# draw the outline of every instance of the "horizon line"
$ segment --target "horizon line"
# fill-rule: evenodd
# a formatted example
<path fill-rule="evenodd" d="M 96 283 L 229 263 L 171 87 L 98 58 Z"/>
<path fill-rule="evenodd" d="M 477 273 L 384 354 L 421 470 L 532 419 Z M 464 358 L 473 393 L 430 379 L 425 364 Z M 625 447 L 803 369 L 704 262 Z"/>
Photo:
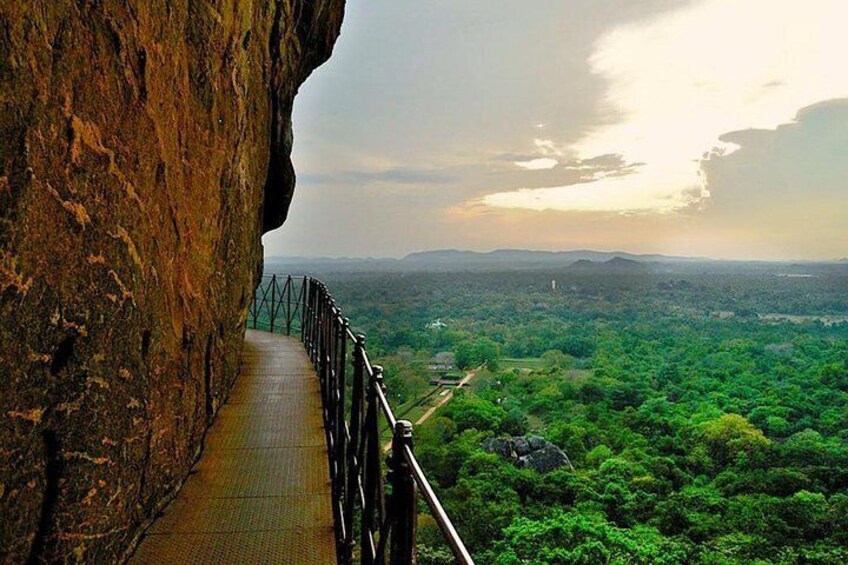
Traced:
<path fill-rule="evenodd" d="M 619 249 L 609 250 L 585 248 L 552 250 L 546 249 L 512 248 L 496 248 L 484 251 L 464 248 L 435 248 L 407 252 L 403 255 L 389 256 L 324 255 L 264 255 L 265 260 L 279 260 L 340 261 L 402 261 L 414 255 L 444 252 L 469 253 L 480 255 L 488 255 L 499 252 L 518 252 L 560 254 L 569 253 L 600 253 L 614 255 L 618 254 L 639 257 L 655 256 L 672 259 L 685 260 L 696 262 L 747 262 L 770 263 L 839 263 L 848 261 L 848 256 L 839 258 L 758 258 L 754 257 L 744 258 L 716 257 L 697 255 L 685 255 L 656 252 L 640 252 L 624 251 Z"/>

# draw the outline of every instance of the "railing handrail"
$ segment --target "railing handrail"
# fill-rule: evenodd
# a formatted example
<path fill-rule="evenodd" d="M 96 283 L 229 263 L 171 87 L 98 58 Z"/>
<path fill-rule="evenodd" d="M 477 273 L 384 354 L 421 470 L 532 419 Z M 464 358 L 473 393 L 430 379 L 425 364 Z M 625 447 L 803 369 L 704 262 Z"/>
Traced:
<path fill-rule="evenodd" d="M 352 563 L 357 536 L 361 563 L 368 565 L 386 564 L 386 552 L 391 565 L 411 564 L 415 562 L 418 495 L 424 500 L 458 563 L 470 565 L 474 562 L 414 454 L 411 422 L 397 419 L 386 397 L 382 366 L 372 364 L 365 347 L 365 335 L 354 333 L 324 283 L 307 275 L 264 275 L 248 311 L 248 327 L 291 334 L 293 330 L 299 330 L 301 338 L 319 377 L 331 480 L 338 560 L 341 565 Z M 388 474 L 383 478 L 383 451 L 380 439 L 380 413 L 392 431 L 392 451 L 387 463 Z M 352 382 L 348 381 L 347 367 L 350 360 L 353 369 Z M 392 485 L 391 494 L 387 494 L 385 483 Z M 359 537 L 353 530 L 359 525 Z M 353 520 L 358 509 L 359 521 Z"/>

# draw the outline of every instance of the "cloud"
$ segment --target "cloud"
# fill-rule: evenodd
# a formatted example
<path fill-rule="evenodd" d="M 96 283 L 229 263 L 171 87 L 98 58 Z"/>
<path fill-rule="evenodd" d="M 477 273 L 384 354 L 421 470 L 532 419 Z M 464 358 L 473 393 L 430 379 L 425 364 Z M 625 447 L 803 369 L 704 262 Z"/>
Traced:
<path fill-rule="evenodd" d="M 400 167 L 396 167 L 380 170 L 352 170 L 329 174 L 304 174 L 298 176 L 298 184 L 345 184 L 368 185 L 378 183 L 400 184 L 407 185 L 432 184 L 441 184 L 454 182 L 457 178 L 440 170 L 423 169 Z"/>
<path fill-rule="evenodd" d="M 508 162 L 512 163 L 516 161 L 527 161 L 535 159 L 539 157 L 537 154 L 525 153 L 502 153 L 492 157 L 492 161 L 499 161 Z"/>
<path fill-rule="evenodd" d="M 604 212 L 611 211 L 632 213 L 657 211 L 677 209 L 690 205 L 701 196 L 700 191 L 677 192 L 664 194 L 660 192 L 648 195 L 642 192 L 633 190 L 633 183 L 628 176 L 609 175 L 598 181 L 583 182 L 567 185 L 533 189 L 527 188 L 485 195 L 482 200 L 486 205 L 507 208 L 523 208 L 533 210 L 566 210 L 588 212 Z"/>
<path fill-rule="evenodd" d="M 772 129 L 749 129 L 725 133 L 721 139 L 739 148 L 731 154 L 708 154 L 701 164 L 712 195 L 702 214 L 715 224 L 748 226 L 752 231 L 772 232 L 776 226 L 780 229 L 772 236 L 777 239 L 802 239 L 811 236 L 818 238 L 831 231 L 830 237 L 848 244 L 848 186 L 848 161 L 844 160 L 848 146 L 848 99 L 838 99 L 815 104 L 799 111 L 794 121 Z"/>
<path fill-rule="evenodd" d="M 566 153 L 565 149 L 557 146 L 557 145 L 553 140 L 547 139 L 534 139 L 534 145 L 541 154 L 547 156 L 561 156 Z"/>
<path fill-rule="evenodd" d="M 618 154 L 605 154 L 592 157 L 585 159 L 573 159 L 564 163 L 564 168 L 583 171 L 590 171 L 594 173 L 592 179 L 595 180 L 609 176 L 621 176 L 632 173 L 636 168 L 644 166 L 644 163 L 627 163 L 622 155 Z"/>
<path fill-rule="evenodd" d="M 483 201 L 490 206 L 539 210 L 635 212 L 667 213 L 686 209 L 710 197 L 709 177 L 700 169 L 703 157 L 728 157 L 740 148 L 739 140 L 723 133 L 753 128 L 762 129 L 789 122 L 798 109 L 823 100 L 848 96 L 848 75 L 835 69 L 834 55 L 848 51 L 848 37 L 843 28 L 848 9 L 842 0 L 809 0 L 801 7 L 796 2 L 768 0 L 705 0 L 643 21 L 616 27 L 598 38 L 588 62 L 593 73 L 608 85 L 600 105 L 608 113 L 604 124 L 593 128 L 574 144 L 564 147 L 550 139 L 536 139 L 535 146 L 540 155 L 556 157 L 571 154 L 585 160 L 593 155 L 618 154 L 628 161 L 645 164 L 626 176 L 595 176 L 579 184 L 521 188 L 487 195 Z"/>
<path fill-rule="evenodd" d="M 515 161 L 514 164 L 520 168 L 526 170 L 545 170 L 554 168 L 559 164 L 558 160 L 551 158 L 537 158 L 532 160 L 520 161 Z"/>
<path fill-rule="evenodd" d="M 548 176 L 540 180 L 542 187 L 532 187 L 489 194 L 475 201 L 489 206 L 505 208 L 523 208 L 533 210 L 559 210 L 565 192 L 568 200 L 564 204 L 570 207 L 577 203 L 581 211 L 609 211 L 608 200 L 611 189 L 619 191 L 615 194 L 620 204 L 630 202 L 629 209 L 633 211 L 651 210 L 653 206 L 665 206 L 665 202 L 644 202 L 640 194 L 628 192 L 627 177 L 639 171 L 643 163 L 627 163 L 622 155 L 606 154 L 583 159 L 570 159 L 560 163 L 556 167 L 544 168 L 550 171 Z M 606 190 L 598 191 L 594 188 L 603 180 L 606 184 Z M 553 187 L 544 183 L 556 183 Z M 542 157 L 539 161 L 548 160 Z"/>

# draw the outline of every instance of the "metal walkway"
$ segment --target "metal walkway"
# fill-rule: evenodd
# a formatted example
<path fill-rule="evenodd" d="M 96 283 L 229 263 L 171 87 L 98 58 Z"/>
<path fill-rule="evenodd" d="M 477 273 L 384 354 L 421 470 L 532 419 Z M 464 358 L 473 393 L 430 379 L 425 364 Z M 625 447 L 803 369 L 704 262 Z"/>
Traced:
<path fill-rule="evenodd" d="M 273 563 L 284 564 L 336 564 L 330 483 L 318 380 L 301 342 L 295 338 L 259 331 L 247 330 L 243 368 L 227 402 L 220 410 L 206 437 L 203 453 L 177 497 L 148 531 L 130 561 L 131 565 L 172 563 L 189 564 Z"/>

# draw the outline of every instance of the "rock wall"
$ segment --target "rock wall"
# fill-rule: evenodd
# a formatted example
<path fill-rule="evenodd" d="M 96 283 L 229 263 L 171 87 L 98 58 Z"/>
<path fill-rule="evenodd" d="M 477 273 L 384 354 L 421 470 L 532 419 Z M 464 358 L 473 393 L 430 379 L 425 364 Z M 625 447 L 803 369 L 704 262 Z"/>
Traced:
<path fill-rule="evenodd" d="M 341 25 L 344 0 L 52 0 L 43 2 L 0 1 L 0 562 L 120 561 L 148 519 L 189 470 L 206 429 L 237 373 L 247 308 L 262 261 L 260 234 L 284 222 L 295 181 L 290 159 L 292 101 L 302 80 L 329 56 Z"/>

